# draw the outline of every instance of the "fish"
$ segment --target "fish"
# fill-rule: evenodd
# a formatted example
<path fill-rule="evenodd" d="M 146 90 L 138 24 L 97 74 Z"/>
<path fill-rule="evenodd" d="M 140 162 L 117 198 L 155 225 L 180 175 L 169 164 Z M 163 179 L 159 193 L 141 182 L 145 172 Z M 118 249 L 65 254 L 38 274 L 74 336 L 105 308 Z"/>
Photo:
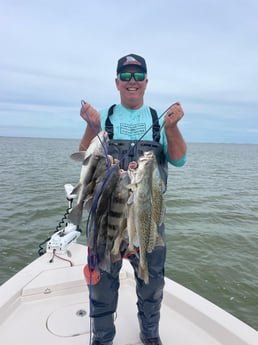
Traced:
<path fill-rule="evenodd" d="M 106 211 L 102 221 L 99 226 L 98 245 L 101 241 L 103 245 L 101 248 L 105 248 L 104 252 L 102 251 L 99 264 L 100 268 L 110 273 L 111 263 L 121 258 L 121 256 L 114 256 L 112 252 L 113 247 L 116 239 L 119 238 L 119 234 L 124 232 L 126 225 L 126 205 L 128 198 L 129 191 L 127 187 L 129 182 L 129 178 L 127 172 L 119 168 L 118 171 L 118 177 L 115 184 L 108 202 L 105 203 Z"/>
<path fill-rule="evenodd" d="M 92 181 L 89 183 L 93 185 L 91 188 L 91 193 L 88 197 L 92 200 L 88 203 L 87 208 L 90 213 L 89 215 L 91 219 L 91 223 L 90 230 L 91 231 L 95 228 L 100 225 L 102 216 L 107 213 L 107 211 L 111 196 L 117 182 L 119 174 L 118 173 L 119 167 L 113 163 L 109 168 L 105 169 L 100 173 L 98 171 L 98 165 L 94 174 L 96 178 L 94 182 Z"/>
<path fill-rule="evenodd" d="M 89 233 L 89 238 L 88 243 L 89 247 L 94 249 L 98 256 L 99 267 L 104 270 L 110 271 L 110 258 L 106 254 L 106 249 L 108 238 L 108 213 L 109 211 L 113 193 L 119 180 L 119 168 L 118 164 L 113 164 L 110 168 L 97 179 L 93 194 L 93 200 L 90 215 L 88 221 L 89 224 L 87 232 Z"/>
<path fill-rule="evenodd" d="M 157 162 L 155 159 L 152 175 L 152 215 L 154 222 L 158 226 L 160 226 L 164 221 L 166 208 L 165 205 L 165 199 L 164 194 L 166 190 L 166 187 L 164 181 L 162 180 L 160 172 L 158 166 Z"/>
<path fill-rule="evenodd" d="M 138 165 L 133 182 L 128 187 L 133 191 L 133 213 L 134 225 L 136 230 L 139 243 L 139 255 L 140 253 L 138 276 L 144 280 L 145 284 L 149 284 L 149 275 L 147 259 L 147 253 L 151 253 L 157 243 L 165 245 L 164 244 L 158 232 L 158 227 L 162 219 L 164 205 L 162 193 L 163 193 L 163 186 L 160 175 L 158 171 L 158 167 L 155 155 L 153 151 L 148 151 L 138 159 Z"/>
<path fill-rule="evenodd" d="M 134 253 L 135 251 L 135 247 L 134 245 L 136 241 L 136 229 L 135 225 L 134 202 L 134 195 L 132 190 L 130 190 L 127 205 L 128 218 L 127 222 L 128 242 L 128 250 L 127 248 L 128 253 Z M 132 161 L 131 163 L 130 161 L 128 168 L 128 173 L 130 178 L 130 182 L 133 186 L 135 182 L 136 173 L 138 165 L 138 163 L 134 161 Z"/>
<path fill-rule="evenodd" d="M 134 221 L 134 214 L 133 195 L 132 191 L 128 187 L 134 180 L 135 175 L 137 166 L 137 162 L 133 161 L 129 163 L 127 173 L 127 178 L 129 181 L 127 185 L 125 186 L 128 191 L 126 194 L 127 196 L 127 200 L 126 204 L 124 208 L 124 215 L 126 218 L 124 221 L 124 225 L 121 226 L 118 234 L 115 239 L 113 247 L 111 253 L 113 260 L 119 259 L 120 247 L 123 240 L 128 241 L 128 245 L 125 255 L 132 254 L 136 254 L 134 243 L 136 232 Z"/>
<path fill-rule="evenodd" d="M 163 223 L 165 215 L 165 200 L 164 195 L 166 189 L 165 184 L 161 177 L 161 176 L 155 155 L 152 155 L 152 150 L 147 152 L 143 155 L 148 158 L 153 159 L 152 181 L 151 190 L 151 195 L 152 205 L 151 210 L 152 220 L 152 224 L 155 228 L 153 230 L 153 235 L 150 239 L 147 251 L 149 253 L 153 250 L 154 246 L 158 244 L 161 245 L 165 245 L 161 237 L 158 232 L 159 226 Z"/>
<path fill-rule="evenodd" d="M 85 200 L 84 207 L 89 211 L 93 205 L 94 197 L 94 193 L 96 196 L 96 191 L 101 184 L 100 180 L 101 181 L 104 182 L 104 179 L 107 175 L 109 167 L 113 165 L 113 158 L 110 154 L 106 156 L 108 157 L 101 157 L 98 162 L 91 180 L 87 186 L 86 188 L 86 192 L 87 196 Z M 108 158 L 109 162 L 107 165 L 107 159 Z"/>
<path fill-rule="evenodd" d="M 119 180 L 113 193 L 110 206 L 108 213 L 108 234 L 107 238 L 106 251 L 107 255 L 111 254 L 111 261 L 116 261 L 119 257 L 120 246 L 123 239 L 124 239 L 127 223 L 127 203 L 129 195 L 129 191 L 127 187 L 130 181 L 130 179 L 127 171 L 120 169 L 120 173 Z"/>
<path fill-rule="evenodd" d="M 89 146 L 87 150 L 74 153 L 70 157 L 75 160 L 82 161 L 82 165 L 80 174 L 80 178 L 78 183 L 70 194 L 78 194 L 77 204 L 71 211 L 68 216 L 68 220 L 72 223 L 79 226 L 82 220 L 82 216 L 84 203 L 88 194 L 90 194 L 90 187 L 89 183 L 91 182 L 97 166 L 102 157 L 106 158 L 106 164 L 107 168 L 110 163 L 107 155 L 108 133 L 104 131 L 100 131 L 91 141 Z"/>
<path fill-rule="evenodd" d="M 116 185 L 111 197 L 110 206 L 108 210 L 108 219 L 107 236 L 106 251 L 110 253 L 114 243 L 114 239 L 117 237 L 119 230 L 123 232 L 125 223 L 124 222 L 126 215 L 126 205 L 128 200 L 129 192 L 127 186 L 130 182 L 129 179 L 128 172 L 120 169 L 119 174 L 119 179 Z"/>
<path fill-rule="evenodd" d="M 103 243 L 103 240 L 106 240 L 106 235 L 107 231 L 106 227 L 101 226 L 103 217 L 106 216 L 108 211 L 112 194 L 116 186 L 117 182 L 119 178 L 119 167 L 117 164 L 113 164 L 107 171 L 98 177 L 94 190 L 92 210 L 92 217 L 95 223 L 93 227 L 98 229 L 98 241 Z"/>
<path fill-rule="evenodd" d="M 132 186 L 135 186 L 131 189 L 133 190 L 134 210 L 135 227 L 137 232 L 140 252 L 139 269 L 138 274 L 140 278 L 144 280 L 145 284 L 148 284 L 149 280 L 149 276 L 147 260 L 146 258 L 147 250 L 149 250 L 149 244 L 151 233 L 153 228 L 151 216 L 151 197 L 150 192 L 153 164 L 152 160 L 144 157 L 140 157 L 138 163 L 138 167 L 136 173 L 135 180 Z"/>

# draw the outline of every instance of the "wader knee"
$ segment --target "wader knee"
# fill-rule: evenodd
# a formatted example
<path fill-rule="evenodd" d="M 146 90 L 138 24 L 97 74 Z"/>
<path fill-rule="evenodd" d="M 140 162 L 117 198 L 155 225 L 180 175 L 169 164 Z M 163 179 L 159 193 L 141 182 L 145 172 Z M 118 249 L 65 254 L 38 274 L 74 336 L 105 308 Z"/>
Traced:
<path fill-rule="evenodd" d="M 92 317 L 93 329 L 93 340 L 97 340 L 102 343 L 106 345 L 112 344 L 112 341 L 115 335 L 114 314 L 116 312 L 118 300 L 119 278 L 119 273 L 122 263 L 120 261 L 113 264 L 112 265 L 110 274 L 101 270 L 100 281 L 96 285 L 88 286 L 89 290 L 90 300 L 90 316 Z"/>

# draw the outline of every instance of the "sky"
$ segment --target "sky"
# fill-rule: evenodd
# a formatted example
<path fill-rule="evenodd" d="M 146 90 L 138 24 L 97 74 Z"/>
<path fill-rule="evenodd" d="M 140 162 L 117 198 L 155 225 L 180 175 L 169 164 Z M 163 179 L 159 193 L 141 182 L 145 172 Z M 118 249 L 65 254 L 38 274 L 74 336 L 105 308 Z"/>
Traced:
<path fill-rule="evenodd" d="M 121 101 L 114 83 L 117 60 L 127 54 L 133 53 L 143 56 L 147 61 L 149 82 L 144 99 L 145 103 L 161 112 L 177 101 L 181 102 L 185 114 L 179 125 L 186 142 L 237 143 L 258 143 L 258 0 L 131 0 L 126 2 L 118 0 L 7 0 L 0 0 L 0 136 L 42 137 L 51 138 L 81 138 L 86 125 L 79 115 L 82 100 L 89 102 L 95 109 L 103 109 Z"/>

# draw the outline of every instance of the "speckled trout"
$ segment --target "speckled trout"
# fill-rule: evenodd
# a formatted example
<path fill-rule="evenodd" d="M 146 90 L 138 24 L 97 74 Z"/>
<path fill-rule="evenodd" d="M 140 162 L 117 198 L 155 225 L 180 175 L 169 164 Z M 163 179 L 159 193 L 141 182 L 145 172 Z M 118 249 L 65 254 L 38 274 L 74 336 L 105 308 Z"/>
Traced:
<path fill-rule="evenodd" d="M 133 192 L 133 207 L 134 223 L 138 238 L 140 253 L 139 271 L 138 274 L 141 279 L 143 279 L 146 284 L 149 282 L 149 276 L 148 265 L 146 257 L 147 254 L 152 252 L 156 244 L 164 245 L 158 232 L 158 226 L 163 222 L 164 208 L 164 200 L 163 193 L 165 189 L 164 184 L 160 176 L 155 155 L 153 151 L 149 151 L 139 158 L 134 180 L 129 186 Z"/>

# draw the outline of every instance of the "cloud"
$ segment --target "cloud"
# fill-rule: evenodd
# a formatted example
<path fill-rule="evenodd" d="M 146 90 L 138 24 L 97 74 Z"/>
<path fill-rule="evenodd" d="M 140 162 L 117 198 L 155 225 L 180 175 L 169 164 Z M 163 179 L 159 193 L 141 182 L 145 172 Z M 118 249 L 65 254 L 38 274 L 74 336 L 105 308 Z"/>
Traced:
<path fill-rule="evenodd" d="M 162 111 L 175 101 L 181 101 L 186 113 L 180 127 L 187 139 L 197 141 L 216 141 L 257 142 L 257 134 L 249 130 L 256 127 L 258 96 L 257 46 L 258 26 L 257 22 L 258 6 L 256 1 L 206 1 L 202 0 L 186 1 L 148 1 L 148 6 L 143 2 L 132 0 L 129 5 L 115 1 L 103 1 L 87 2 L 78 0 L 71 3 L 65 0 L 26 1 L 21 3 L 17 0 L 0 4 L 0 43 L 1 47 L 0 66 L 1 79 L 0 90 L 0 135 L 30 135 L 49 136 L 51 131 L 51 136 L 68 135 L 80 136 L 85 125 L 79 117 L 80 101 L 84 98 L 97 108 L 102 108 L 119 102 L 119 95 L 114 84 L 116 61 L 122 55 L 134 52 L 144 56 L 147 60 L 149 83 L 144 102 Z"/>

